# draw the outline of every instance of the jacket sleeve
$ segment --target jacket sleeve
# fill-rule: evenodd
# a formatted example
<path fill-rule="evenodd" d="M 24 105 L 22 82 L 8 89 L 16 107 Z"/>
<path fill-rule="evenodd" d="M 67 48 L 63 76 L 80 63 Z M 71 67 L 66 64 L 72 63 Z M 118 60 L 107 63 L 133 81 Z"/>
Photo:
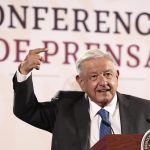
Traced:
<path fill-rule="evenodd" d="M 34 91 L 32 79 L 32 75 L 26 80 L 22 82 L 17 82 L 16 73 L 13 78 L 14 99 L 13 111 L 16 116 L 22 120 L 32 125 L 41 129 L 43 129 L 50 132 L 53 132 L 54 124 L 56 119 L 57 107 L 57 101 L 43 102 L 38 102 L 35 94 Z"/>

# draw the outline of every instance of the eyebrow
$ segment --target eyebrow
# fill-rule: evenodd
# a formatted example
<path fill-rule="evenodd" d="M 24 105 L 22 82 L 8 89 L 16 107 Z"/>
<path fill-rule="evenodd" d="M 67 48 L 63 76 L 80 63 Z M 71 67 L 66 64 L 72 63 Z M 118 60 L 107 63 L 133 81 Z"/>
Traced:
<path fill-rule="evenodd" d="M 108 72 L 109 71 L 113 72 L 113 70 L 112 69 L 108 69 L 105 71 L 103 72 Z"/>
<path fill-rule="evenodd" d="M 109 69 L 102 71 L 102 73 L 105 72 L 113 72 L 113 69 Z M 97 73 L 97 71 L 91 71 L 93 72 L 88 72 L 91 74 Z"/>

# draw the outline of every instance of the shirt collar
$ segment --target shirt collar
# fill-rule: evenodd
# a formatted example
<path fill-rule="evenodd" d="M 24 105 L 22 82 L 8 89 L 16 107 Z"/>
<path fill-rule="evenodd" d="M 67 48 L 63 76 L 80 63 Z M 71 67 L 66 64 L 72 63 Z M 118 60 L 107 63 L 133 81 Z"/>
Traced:
<path fill-rule="evenodd" d="M 101 108 L 101 107 L 94 102 L 89 98 L 89 107 L 90 105 L 89 110 L 91 120 L 93 118 L 94 118 L 97 113 Z M 108 105 L 103 108 L 108 111 L 110 115 L 113 115 L 116 109 L 117 105 L 117 95 L 115 94 L 114 98 L 112 100 Z"/>

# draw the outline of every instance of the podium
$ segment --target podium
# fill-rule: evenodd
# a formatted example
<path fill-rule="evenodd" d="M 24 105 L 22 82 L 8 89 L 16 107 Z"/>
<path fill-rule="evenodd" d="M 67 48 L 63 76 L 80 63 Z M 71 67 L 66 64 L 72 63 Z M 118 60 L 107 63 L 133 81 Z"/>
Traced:
<path fill-rule="evenodd" d="M 143 135 L 139 134 L 127 134 L 117 135 L 113 134 L 115 135 L 108 135 L 103 138 L 92 147 L 91 148 L 90 150 L 140 150 L 141 148 L 141 143 Z"/>

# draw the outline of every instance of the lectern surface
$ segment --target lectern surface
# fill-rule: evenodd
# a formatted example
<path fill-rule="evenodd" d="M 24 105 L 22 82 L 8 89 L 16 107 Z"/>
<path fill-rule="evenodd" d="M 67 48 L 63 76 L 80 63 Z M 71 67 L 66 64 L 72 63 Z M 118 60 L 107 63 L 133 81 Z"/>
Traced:
<path fill-rule="evenodd" d="M 140 150 L 141 142 L 143 135 L 137 134 L 124 135 L 126 134 L 122 135 L 109 135 L 105 137 L 95 144 L 90 150 Z"/>

